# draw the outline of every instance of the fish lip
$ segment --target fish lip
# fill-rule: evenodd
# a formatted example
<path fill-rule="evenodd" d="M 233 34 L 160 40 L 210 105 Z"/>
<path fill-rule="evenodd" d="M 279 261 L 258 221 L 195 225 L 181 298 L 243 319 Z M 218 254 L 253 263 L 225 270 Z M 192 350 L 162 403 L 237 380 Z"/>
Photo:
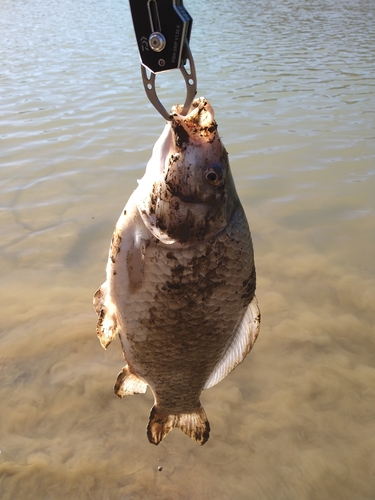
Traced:
<path fill-rule="evenodd" d="M 187 115 L 182 115 L 181 112 L 183 108 L 183 105 L 179 104 L 172 106 L 170 113 L 172 117 L 172 121 L 177 118 L 180 119 L 190 119 L 201 113 L 205 107 L 213 117 L 213 109 L 205 97 L 200 97 L 195 99 L 194 99 L 192 103 L 189 111 Z"/>
<path fill-rule="evenodd" d="M 181 150 L 185 149 L 185 145 L 191 141 L 201 144 L 202 142 L 211 143 L 218 137 L 217 130 L 217 124 L 214 118 L 214 113 L 213 109 L 205 97 L 201 97 L 194 100 L 190 111 L 186 116 L 181 115 L 182 105 L 176 105 L 172 107 L 171 112 L 172 120 L 170 122 L 176 147 Z"/>

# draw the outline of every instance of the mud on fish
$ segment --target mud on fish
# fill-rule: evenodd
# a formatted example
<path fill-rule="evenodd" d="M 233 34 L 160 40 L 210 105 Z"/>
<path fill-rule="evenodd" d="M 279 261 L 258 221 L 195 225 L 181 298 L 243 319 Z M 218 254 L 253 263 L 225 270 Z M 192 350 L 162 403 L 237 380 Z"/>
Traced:
<path fill-rule="evenodd" d="M 231 173 L 227 153 L 219 137 L 212 107 L 204 97 L 195 100 L 188 115 L 182 117 L 180 105 L 171 109 L 172 116 L 154 147 L 144 175 L 125 207 L 116 225 L 111 244 L 106 272 L 107 279 L 94 295 L 94 305 L 99 318 L 96 332 L 104 349 L 119 335 L 126 364 L 118 376 L 114 389 L 119 397 L 145 392 L 148 385 L 154 396 L 154 404 L 149 417 L 147 435 L 150 442 L 157 445 L 173 428 L 178 428 L 202 445 L 209 439 L 210 425 L 200 401 L 201 391 L 215 385 L 240 363 L 251 349 L 259 334 L 260 314 L 255 294 L 256 277 L 251 236 L 245 214 L 237 194 Z"/>

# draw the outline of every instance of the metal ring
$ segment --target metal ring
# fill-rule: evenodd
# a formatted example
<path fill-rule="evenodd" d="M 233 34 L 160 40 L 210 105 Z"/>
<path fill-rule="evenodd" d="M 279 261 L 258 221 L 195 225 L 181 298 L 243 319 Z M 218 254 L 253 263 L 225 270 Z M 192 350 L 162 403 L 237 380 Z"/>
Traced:
<path fill-rule="evenodd" d="M 197 90 L 197 84 L 195 66 L 193 58 L 187 41 L 185 41 L 183 52 L 183 57 L 186 63 L 179 67 L 185 81 L 187 94 L 183 108 L 181 112 L 181 115 L 185 116 L 189 111 Z M 143 84 L 147 95 L 150 101 L 159 113 L 168 121 L 172 120 L 172 117 L 160 101 L 157 95 L 155 83 L 156 74 L 150 71 L 150 76 L 147 75 L 147 71 L 145 66 L 141 63 L 141 69 Z M 185 66 L 187 61 L 189 61 L 190 71 L 188 72 Z"/>

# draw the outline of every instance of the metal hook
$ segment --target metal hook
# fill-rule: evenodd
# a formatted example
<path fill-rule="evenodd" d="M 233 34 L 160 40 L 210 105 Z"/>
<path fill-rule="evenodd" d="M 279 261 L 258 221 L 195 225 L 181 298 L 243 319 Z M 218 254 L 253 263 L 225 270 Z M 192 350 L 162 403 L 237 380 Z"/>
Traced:
<path fill-rule="evenodd" d="M 182 109 L 181 114 L 185 116 L 189 111 L 197 91 L 197 81 L 194 61 L 187 39 L 184 44 L 183 57 L 185 62 L 181 65 L 180 70 L 186 83 L 186 93 L 187 91 L 185 102 Z M 155 83 L 156 75 L 154 72 L 150 72 L 150 76 L 147 75 L 146 65 L 141 64 L 141 69 L 143 84 L 147 95 L 150 101 L 156 109 L 166 120 L 170 121 L 172 117 L 162 104 L 157 95 Z M 189 63 L 190 70 L 188 71 L 186 64 Z"/>

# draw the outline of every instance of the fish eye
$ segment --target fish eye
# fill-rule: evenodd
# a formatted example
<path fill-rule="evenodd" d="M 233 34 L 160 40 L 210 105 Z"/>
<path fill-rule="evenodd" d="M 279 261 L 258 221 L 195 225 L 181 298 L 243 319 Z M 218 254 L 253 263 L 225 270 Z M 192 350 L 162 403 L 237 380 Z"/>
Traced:
<path fill-rule="evenodd" d="M 219 164 L 212 164 L 207 167 L 205 174 L 206 181 L 210 184 L 214 186 L 215 186 L 219 185 L 223 178 L 223 169 L 221 165 Z"/>

